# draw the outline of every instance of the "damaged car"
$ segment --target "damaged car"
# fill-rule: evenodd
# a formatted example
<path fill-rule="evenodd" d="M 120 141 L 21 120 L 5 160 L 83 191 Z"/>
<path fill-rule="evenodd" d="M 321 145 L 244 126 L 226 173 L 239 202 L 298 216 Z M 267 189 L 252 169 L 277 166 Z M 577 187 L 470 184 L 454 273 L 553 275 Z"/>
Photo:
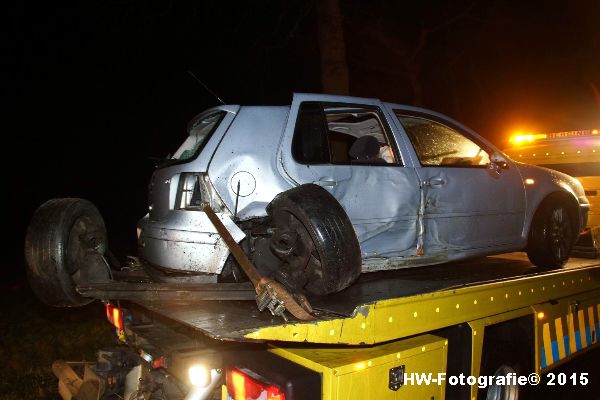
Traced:
<path fill-rule="evenodd" d="M 323 296 L 340 291 L 352 284 L 361 273 L 444 263 L 455 260 L 525 250 L 533 264 L 545 270 L 563 266 L 581 229 L 585 227 L 589 205 L 580 182 L 564 173 L 516 162 L 467 127 L 443 115 L 425 109 L 362 98 L 314 94 L 295 94 L 290 106 L 253 106 L 223 105 L 201 112 L 188 125 L 188 135 L 174 154 L 158 164 L 149 184 L 149 213 L 138 222 L 137 233 L 140 261 L 164 274 L 200 282 L 239 282 L 247 279 L 203 209 L 210 206 L 261 274 L 279 281 L 294 292 Z M 95 211 L 86 204 L 77 215 L 85 226 L 73 225 L 86 234 L 85 225 L 104 228 Z"/>
<path fill-rule="evenodd" d="M 532 263 L 543 268 L 560 268 L 565 262 L 581 228 L 585 227 L 589 205 L 580 182 L 565 174 L 513 161 L 479 135 L 454 120 L 428 110 L 370 99 L 310 94 L 295 94 L 291 106 L 220 106 L 201 113 L 189 123 L 188 136 L 178 150 L 155 171 L 150 182 L 149 213 L 138 222 L 139 253 L 148 263 L 171 271 L 202 275 L 209 281 L 236 281 L 244 278 L 225 245 L 201 208 L 207 204 L 216 212 L 262 274 L 270 276 L 296 290 L 322 295 L 340 291 L 352 283 L 360 273 L 442 263 L 455 260 L 525 249 Z"/>

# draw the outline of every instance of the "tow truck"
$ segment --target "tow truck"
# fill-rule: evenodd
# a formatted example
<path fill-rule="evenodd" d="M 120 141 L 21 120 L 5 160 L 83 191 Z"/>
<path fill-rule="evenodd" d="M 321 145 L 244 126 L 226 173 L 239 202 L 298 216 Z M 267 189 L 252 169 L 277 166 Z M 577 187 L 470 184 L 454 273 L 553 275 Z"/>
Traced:
<path fill-rule="evenodd" d="M 562 270 L 540 271 L 529 263 L 523 253 L 510 253 L 447 265 L 366 274 L 354 285 L 342 292 L 312 301 L 316 321 L 286 320 L 257 309 L 251 284 L 192 284 L 175 286 L 127 282 L 112 285 L 98 284 L 80 288 L 82 295 L 99 299 L 105 304 L 108 319 L 114 326 L 122 348 L 98 351 L 98 362 L 85 364 L 56 361 L 53 366 L 62 399 L 122 398 L 129 399 L 328 399 L 518 399 L 524 388 L 517 379 L 544 374 L 598 346 L 600 314 L 600 259 L 571 259 Z M 582 373 L 572 378 L 582 388 L 593 378 Z M 471 380 L 481 376 L 491 378 L 483 384 Z M 461 385 L 457 379 L 475 377 Z M 495 381 L 490 377 L 502 377 L 506 381 Z"/>
<path fill-rule="evenodd" d="M 439 114 L 370 99 L 302 94 L 294 96 L 291 107 L 256 107 L 224 106 L 201 113 L 190 122 L 188 138 L 172 158 L 166 159 L 151 178 L 148 215 L 138 223 L 139 255 L 122 264 L 109 255 L 104 220 L 90 201 L 70 198 L 52 199 L 35 212 L 26 237 L 27 274 L 35 294 L 49 305 L 71 307 L 101 300 L 123 346 L 99 350 L 96 363 L 55 362 L 53 367 L 63 399 L 279 399 L 462 399 L 513 400 L 524 397 L 543 375 L 597 347 L 600 316 L 600 260 L 576 259 L 566 262 L 577 231 L 584 225 L 589 204 L 580 183 L 565 174 L 515 164 L 473 132 Z M 345 175 L 328 177 L 329 165 L 358 181 L 395 182 L 400 178 L 385 175 L 394 171 L 406 184 L 368 198 L 370 205 L 378 206 L 382 197 L 394 203 L 396 221 L 378 213 L 353 225 L 346 210 L 326 188 L 343 186 L 341 193 L 361 193 L 388 185 L 344 187 Z M 407 127 L 435 128 L 444 145 L 430 155 L 427 150 L 440 141 L 412 143 L 401 125 L 403 118 Z M 570 385 L 585 388 L 594 379 L 585 371 L 568 377 Z M 359 218 L 366 206 L 353 195 L 343 196 L 354 216 Z M 336 150 L 316 159 L 314 149 L 332 145 Z M 477 177 L 482 186 L 468 196 L 458 181 L 475 187 Z M 468 210 L 443 206 L 462 204 L 469 197 Z M 526 248 L 528 256 L 520 253 L 497 254 Z M 311 183 L 314 169 L 322 179 Z M 402 154 L 407 165 L 394 164 Z M 319 173 L 323 160 L 331 163 Z M 327 139 L 315 146 L 314 137 Z M 352 133 L 340 142 L 340 133 Z"/>

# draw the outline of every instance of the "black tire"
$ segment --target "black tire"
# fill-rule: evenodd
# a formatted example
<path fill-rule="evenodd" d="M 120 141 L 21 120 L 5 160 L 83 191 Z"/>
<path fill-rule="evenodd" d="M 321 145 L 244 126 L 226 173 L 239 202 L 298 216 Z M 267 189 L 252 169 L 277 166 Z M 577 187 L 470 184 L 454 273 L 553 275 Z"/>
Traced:
<path fill-rule="evenodd" d="M 574 207 L 561 197 L 553 196 L 543 201 L 534 216 L 530 230 L 527 247 L 526 251 L 529 259 L 534 265 L 544 269 L 555 269 L 560 268 L 567 262 L 578 235 L 578 220 Z"/>
<path fill-rule="evenodd" d="M 38 208 L 32 218 L 27 231 L 25 245 L 26 268 L 29 282 L 35 294 L 46 304 L 57 307 L 66 307 L 83 306 L 94 300 L 82 297 L 75 289 L 77 284 L 81 279 L 81 272 L 88 254 L 92 251 L 102 254 L 106 251 L 107 237 L 104 222 L 99 212 L 93 204 L 87 200 L 74 198 L 51 199 Z"/>
<path fill-rule="evenodd" d="M 271 239 L 271 250 L 281 261 L 280 269 L 276 273 L 275 278 L 287 285 L 315 295 L 325 295 L 337 292 L 347 287 L 357 279 L 361 272 L 361 256 L 359 244 L 353 227 L 345 211 L 335 198 L 322 187 L 312 184 L 305 184 L 279 194 L 267 207 L 274 233 Z"/>
<path fill-rule="evenodd" d="M 479 389 L 478 399 L 489 400 L 516 400 L 527 396 L 517 382 L 518 377 L 527 376 L 534 371 L 533 364 L 533 352 L 530 344 L 533 340 L 532 331 L 529 327 L 533 323 L 530 316 L 503 322 L 485 328 L 482 362 L 479 376 L 513 376 L 505 381 L 506 385 L 498 385 L 496 379 L 491 382 L 487 382 L 488 386 Z"/>
<path fill-rule="evenodd" d="M 481 391 L 482 395 L 477 397 L 487 400 L 518 400 L 520 397 L 520 389 L 518 384 L 498 385 L 494 383 Z M 522 376 L 512 364 L 508 363 L 506 364 L 502 364 L 497 367 L 495 371 L 487 371 L 481 374 L 481 376 L 492 376 L 496 377 L 503 376 Z"/>

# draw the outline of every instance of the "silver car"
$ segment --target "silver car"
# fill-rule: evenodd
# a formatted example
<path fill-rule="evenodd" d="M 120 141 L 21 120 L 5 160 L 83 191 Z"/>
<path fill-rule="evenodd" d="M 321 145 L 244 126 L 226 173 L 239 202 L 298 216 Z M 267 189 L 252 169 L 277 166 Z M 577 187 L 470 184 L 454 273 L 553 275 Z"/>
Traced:
<path fill-rule="evenodd" d="M 323 295 L 343 290 L 363 272 L 421 266 L 504 252 L 526 250 L 532 263 L 543 268 L 560 268 L 565 262 L 581 228 L 585 227 L 589 205 L 580 182 L 565 174 L 513 161 L 481 136 L 446 116 L 428 110 L 371 99 L 313 94 L 295 94 L 291 106 L 220 106 L 202 112 L 188 124 L 189 135 L 179 149 L 153 172 L 149 191 L 149 212 L 138 224 L 139 252 L 146 262 L 165 272 L 190 275 L 208 282 L 244 280 L 244 276 L 202 208 L 210 205 L 262 274 L 271 276 L 294 290 Z"/>

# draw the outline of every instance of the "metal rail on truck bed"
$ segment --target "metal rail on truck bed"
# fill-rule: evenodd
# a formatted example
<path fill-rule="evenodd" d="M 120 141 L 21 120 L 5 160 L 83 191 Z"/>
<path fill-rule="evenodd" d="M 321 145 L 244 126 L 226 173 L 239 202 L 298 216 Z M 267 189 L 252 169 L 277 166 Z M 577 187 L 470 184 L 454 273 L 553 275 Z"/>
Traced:
<path fill-rule="evenodd" d="M 600 260 L 572 259 L 563 269 L 541 272 L 530 264 L 519 252 L 465 262 L 424 268 L 364 274 L 356 284 L 337 294 L 322 298 L 311 298 L 311 302 L 322 318 L 318 321 L 285 323 L 280 319 L 257 310 L 254 301 L 188 301 L 156 302 L 147 300 L 137 301 L 140 306 L 202 332 L 211 338 L 232 341 L 276 341 L 358 345 L 381 343 L 493 315 L 521 309 L 600 288 Z"/>

